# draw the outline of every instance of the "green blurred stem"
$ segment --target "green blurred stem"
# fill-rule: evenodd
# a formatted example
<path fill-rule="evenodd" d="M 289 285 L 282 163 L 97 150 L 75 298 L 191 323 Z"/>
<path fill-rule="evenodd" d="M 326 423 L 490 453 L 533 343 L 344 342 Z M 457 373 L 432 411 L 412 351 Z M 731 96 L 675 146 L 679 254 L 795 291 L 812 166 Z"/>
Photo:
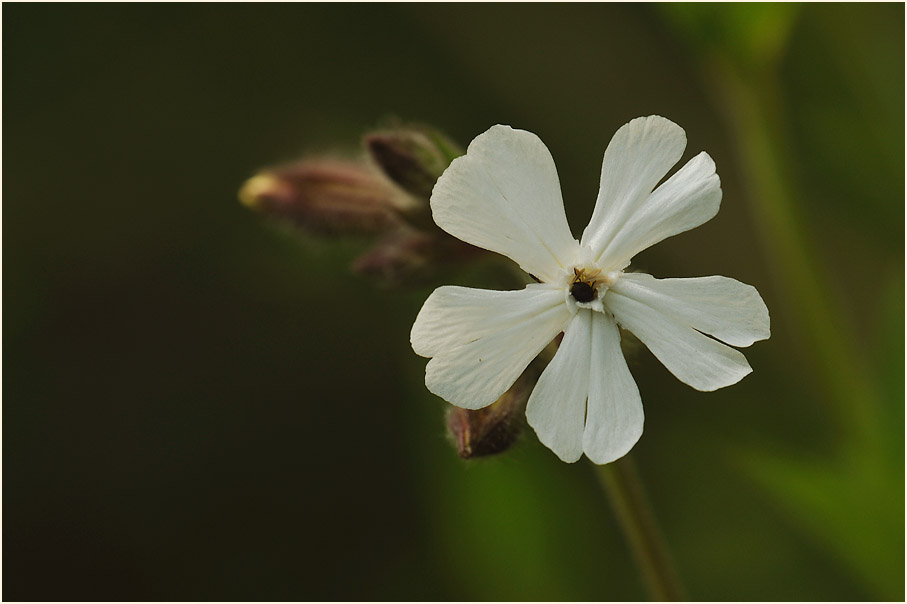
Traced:
<path fill-rule="evenodd" d="M 616 517 L 625 536 L 646 588 L 653 601 L 684 601 L 685 597 L 664 540 L 658 528 L 635 464 L 629 454 L 616 461 L 602 466 L 592 464 L 597 477 L 610 501 Z M 526 285 L 526 274 L 510 263 L 506 263 L 515 284 Z M 539 359 L 545 364 L 553 357 L 557 349 L 557 340 L 539 354 Z"/>
<path fill-rule="evenodd" d="M 651 599 L 655 601 L 682 601 L 686 599 L 663 537 L 658 527 L 637 469 L 629 454 L 616 461 L 602 466 L 591 464 L 608 498 L 627 541 Z M 505 266 L 514 280 L 515 286 L 526 284 L 526 274 L 508 261 Z M 557 349 L 557 340 L 539 354 L 539 359 L 545 364 L 552 359 Z"/>
<path fill-rule="evenodd" d="M 662 535 L 658 528 L 634 462 L 628 454 L 619 460 L 602 466 L 595 466 L 595 472 L 608 497 L 631 550 L 651 599 L 655 601 L 681 601 L 685 599 L 683 591 Z"/>
<path fill-rule="evenodd" d="M 833 403 L 847 435 L 860 441 L 870 441 L 876 427 L 877 394 L 857 342 L 854 327 L 840 307 L 807 229 L 797 201 L 800 197 L 790 168 L 797 163 L 791 155 L 778 81 L 774 66 L 770 64 L 746 73 L 719 56 L 712 55 L 708 64 L 708 73 L 718 92 L 720 104 L 731 127 L 743 173 L 750 191 L 755 216 L 764 245 L 784 296 L 784 302 L 793 312 L 806 339 L 806 349 L 818 352 L 818 366 L 829 402 Z M 846 281 L 847 275 L 834 275 L 838 279 Z"/>

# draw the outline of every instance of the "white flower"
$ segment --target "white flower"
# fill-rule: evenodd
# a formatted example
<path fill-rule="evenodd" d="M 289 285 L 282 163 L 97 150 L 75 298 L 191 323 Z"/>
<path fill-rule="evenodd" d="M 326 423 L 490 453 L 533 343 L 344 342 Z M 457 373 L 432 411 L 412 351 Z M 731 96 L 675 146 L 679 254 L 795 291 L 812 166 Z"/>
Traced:
<path fill-rule="evenodd" d="M 710 391 L 736 383 L 752 370 L 742 353 L 724 344 L 743 347 L 770 336 L 768 311 L 758 292 L 750 286 L 723 276 L 682 279 L 657 279 L 649 275 L 624 272 L 634 255 L 664 239 L 703 224 L 717 214 L 722 194 L 714 163 L 704 151 L 656 188 L 659 182 L 682 156 L 687 141 L 684 130 L 664 117 L 654 116 L 635 119 L 617 130 L 604 155 L 600 188 L 593 215 L 579 242 L 572 236 L 565 216 L 557 173 L 550 152 L 536 135 L 498 124 L 472 141 L 466 155 L 454 160 L 435 185 L 430 202 L 435 222 L 444 230 L 467 243 L 508 256 L 541 282 L 517 291 L 492 291 L 450 286 L 437 288 L 426 301 L 412 328 L 411 343 L 417 355 L 432 357 L 426 368 L 427 389 L 461 408 L 476 409 L 490 405 L 508 389 L 543 348 L 562 331 L 565 335 L 555 356 L 541 376 L 527 403 L 527 419 L 542 442 L 566 462 L 575 462 L 584 453 L 597 464 L 609 463 L 625 455 L 642 435 L 644 417 L 640 394 L 621 352 L 618 325 L 634 333 L 677 378 L 698 390 Z"/>

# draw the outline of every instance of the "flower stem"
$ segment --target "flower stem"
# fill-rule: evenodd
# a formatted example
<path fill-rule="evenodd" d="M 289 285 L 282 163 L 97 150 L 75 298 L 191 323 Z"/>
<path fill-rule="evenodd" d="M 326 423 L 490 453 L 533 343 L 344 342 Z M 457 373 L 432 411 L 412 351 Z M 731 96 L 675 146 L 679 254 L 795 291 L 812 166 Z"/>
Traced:
<path fill-rule="evenodd" d="M 595 467 L 596 474 L 608 497 L 633 555 L 651 599 L 657 601 L 680 601 L 685 599 L 683 591 L 664 540 L 658 528 L 634 462 L 628 455 L 612 463 Z"/>

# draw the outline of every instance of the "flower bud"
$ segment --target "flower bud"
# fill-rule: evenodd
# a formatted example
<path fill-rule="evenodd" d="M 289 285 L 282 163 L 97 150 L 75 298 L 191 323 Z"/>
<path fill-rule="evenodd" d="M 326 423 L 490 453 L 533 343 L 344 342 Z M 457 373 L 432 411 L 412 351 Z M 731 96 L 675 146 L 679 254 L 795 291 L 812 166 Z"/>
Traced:
<path fill-rule="evenodd" d="M 539 377 L 539 370 L 534 362 L 523 373 L 509 390 L 490 406 L 476 410 L 472 410 L 451 406 L 448 412 L 447 425 L 450 433 L 454 440 L 460 457 L 464 459 L 494 455 L 507 450 L 517 439 L 521 430 L 525 407 L 531 392 Z"/>
<path fill-rule="evenodd" d="M 372 158 L 387 176 L 404 190 L 417 198 L 428 200 L 435 183 L 454 158 L 464 153 L 461 149 L 439 132 L 428 127 L 404 127 L 396 129 L 372 133 L 365 137 L 365 146 Z"/>
<path fill-rule="evenodd" d="M 438 228 L 428 232 L 405 225 L 391 232 L 353 263 L 351 268 L 354 273 L 376 279 L 390 286 L 428 282 L 442 272 L 447 270 L 461 268 L 490 253 L 483 249 L 472 246 L 452 237 Z"/>
<path fill-rule="evenodd" d="M 286 166 L 264 171 L 248 180 L 240 189 L 239 198 L 244 205 L 268 215 L 288 220 L 304 230 L 318 234 L 357 234 L 381 232 L 401 223 L 397 213 L 408 204 L 404 197 L 380 176 L 366 166 L 350 162 L 322 159 L 307 159 Z"/>
<path fill-rule="evenodd" d="M 432 261 L 435 256 L 435 244 L 436 238 L 431 235 L 408 228 L 403 228 L 390 234 L 353 263 L 352 269 L 354 273 L 375 278 L 387 285 L 397 285 L 404 282 L 418 281 L 430 275 L 432 268 Z"/>

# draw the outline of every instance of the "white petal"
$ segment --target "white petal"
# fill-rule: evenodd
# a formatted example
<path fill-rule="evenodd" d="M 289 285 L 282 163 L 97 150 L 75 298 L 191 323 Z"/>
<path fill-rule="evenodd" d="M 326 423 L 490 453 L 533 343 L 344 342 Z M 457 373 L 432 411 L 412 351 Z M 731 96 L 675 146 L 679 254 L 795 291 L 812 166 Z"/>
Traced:
<path fill-rule="evenodd" d="M 536 432 L 540 440 L 564 461 L 572 463 L 582 457 L 584 421 L 589 384 L 590 358 L 592 331 L 592 314 L 599 314 L 587 309 L 580 309 L 566 327 L 564 337 L 556 354 L 542 374 L 527 403 L 527 420 Z"/>
<path fill-rule="evenodd" d="M 431 206 L 435 222 L 444 230 L 467 243 L 508 256 L 528 272 L 547 282 L 554 281 L 560 273 L 569 268 L 578 245 L 571 233 L 565 216 L 557 172 L 549 151 L 537 136 L 528 132 L 498 125 L 475 138 L 469 146 L 466 155 L 455 159 L 439 179 L 432 192 Z"/>
<path fill-rule="evenodd" d="M 686 135 L 682 128 L 661 116 L 650 116 L 632 120 L 617 131 L 606 149 L 602 167 L 600 189 L 593 215 L 583 234 L 582 246 L 592 248 L 597 258 L 608 243 L 624 226 L 628 219 L 682 155 L 686 145 Z"/>
<path fill-rule="evenodd" d="M 746 347 L 757 341 L 770 338 L 770 322 L 768 310 L 758 291 L 753 287 L 730 278 L 718 276 L 678 279 L 656 279 L 650 275 L 629 273 L 623 275 L 613 287 L 616 292 L 635 299 L 684 324 L 734 346 Z"/>
<path fill-rule="evenodd" d="M 431 357 L 458 347 L 491 334 L 528 321 L 557 305 L 564 303 L 564 293 L 562 288 L 545 284 L 529 284 L 523 290 L 509 291 L 486 290 L 454 286 L 438 287 L 426 300 L 415 321 L 411 331 L 411 343 L 414 350 L 420 356 Z"/>
<path fill-rule="evenodd" d="M 701 333 L 681 320 L 641 301 L 625 295 L 626 291 L 618 285 L 622 279 L 606 293 L 605 305 L 620 325 L 634 333 L 665 366 L 680 380 L 699 390 L 710 391 L 736 383 L 752 371 L 744 356 L 739 352 Z"/>
<path fill-rule="evenodd" d="M 592 343 L 588 406 L 583 441 L 583 451 L 596 464 L 609 463 L 627 454 L 642 435 L 644 420 L 642 401 L 636 384 L 628 368 L 620 346 L 620 335 L 617 326 L 611 318 L 601 313 L 593 313 Z"/>
<path fill-rule="evenodd" d="M 612 268 L 624 268 L 637 253 L 669 237 L 694 228 L 708 221 L 717 214 L 722 196 L 719 177 L 716 173 L 714 161 L 704 151 L 692 159 L 686 165 L 636 206 L 628 216 L 620 229 L 605 244 L 601 252 L 599 264 Z"/>
<path fill-rule="evenodd" d="M 515 292 L 498 292 L 452 287 L 439 288 L 426 302 L 414 325 L 411 336 L 413 347 L 418 354 L 435 356 L 426 366 L 426 385 L 430 391 L 450 402 L 463 408 L 477 409 L 491 404 L 509 388 L 533 359 L 564 327 L 570 316 L 561 290 L 546 285 L 529 285 L 523 290 Z"/>

